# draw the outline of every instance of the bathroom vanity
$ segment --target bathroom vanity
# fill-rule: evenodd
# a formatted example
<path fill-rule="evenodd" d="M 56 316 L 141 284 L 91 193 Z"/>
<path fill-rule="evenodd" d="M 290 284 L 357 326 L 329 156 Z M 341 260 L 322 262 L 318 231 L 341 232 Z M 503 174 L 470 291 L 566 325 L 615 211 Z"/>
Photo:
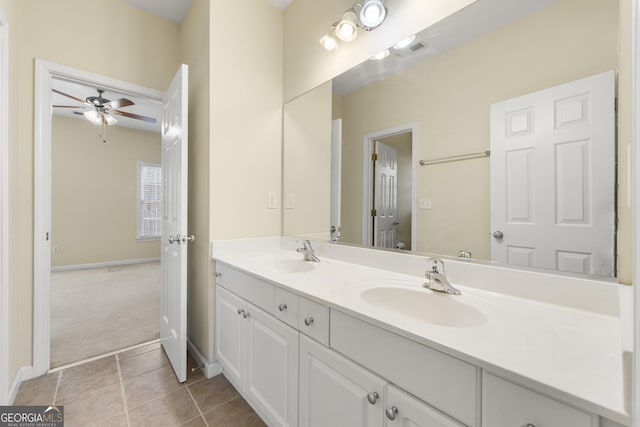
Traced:
<path fill-rule="evenodd" d="M 628 388 L 624 378 L 630 378 L 625 361 L 625 322 L 628 288 L 611 283 L 446 260 L 447 276 L 462 295 L 439 294 L 424 288 L 425 257 L 326 243 L 312 243 L 320 262 L 307 262 L 295 250 L 301 242 L 281 237 L 213 242 L 213 252 L 216 263 L 215 341 L 216 355 L 224 374 L 269 426 L 393 426 L 397 425 L 495 427 L 612 427 L 630 424 Z"/>

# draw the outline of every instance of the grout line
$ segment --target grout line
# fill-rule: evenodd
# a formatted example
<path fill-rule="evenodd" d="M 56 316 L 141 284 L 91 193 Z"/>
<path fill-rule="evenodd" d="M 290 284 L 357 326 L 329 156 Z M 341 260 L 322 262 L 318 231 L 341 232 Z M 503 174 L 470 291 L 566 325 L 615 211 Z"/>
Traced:
<path fill-rule="evenodd" d="M 206 427 L 210 427 L 209 426 L 201 410 L 194 397 L 189 388 L 189 384 L 185 384 L 185 387 L 188 393 L 197 409 L 200 415 L 200 416 L 205 424 Z"/>
<path fill-rule="evenodd" d="M 58 377 L 56 383 L 56 387 L 54 393 L 54 398 L 53 402 L 54 406 L 57 405 L 57 401 L 58 391 L 62 377 L 62 372 L 64 371 L 60 371 L 58 374 Z"/>
<path fill-rule="evenodd" d="M 119 356 L 116 354 L 115 356 L 117 367 L 118 374 L 123 402 L 125 415 L 127 423 L 127 426 L 130 426 L 129 414 L 128 413 L 127 403 L 121 371 Z"/>

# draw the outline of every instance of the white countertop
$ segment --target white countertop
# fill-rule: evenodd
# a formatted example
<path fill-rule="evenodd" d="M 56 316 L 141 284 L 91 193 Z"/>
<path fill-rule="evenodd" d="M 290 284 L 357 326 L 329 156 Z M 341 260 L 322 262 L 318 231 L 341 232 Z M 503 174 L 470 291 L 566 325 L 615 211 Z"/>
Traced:
<path fill-rule="evenodd" d="M 364 290 L 385 285 L 410 288 L 424 292 L 432 292 L 423 288 L 424 277 L 380 269 L 330 258 L 331 249 L 307 272 L 284 272 L 271 266 L 270 259 L 304 262 L 284 238 L 214 241 L 213 254 L 215 260 L 229 265 L 406 337 L 464 360 L 536 390 L 623 424 L 630 424 L 629 406 L 630 358 L 628 353 L 625 362 L 621 319 L 620 315 L 600 313 L 487 290 L 453 283 L 463 294 L 459 296 L 442 295 L 478 309 L 488 318 L 483 325 L 471 327 L 446 327 L 412 319 L 401 312 L 377 308 L 363 301 L 359 295 Z M 615 293 L 620 286 L 608 284 Z M 484 268 L 470 265 L 469 269 Z"/>

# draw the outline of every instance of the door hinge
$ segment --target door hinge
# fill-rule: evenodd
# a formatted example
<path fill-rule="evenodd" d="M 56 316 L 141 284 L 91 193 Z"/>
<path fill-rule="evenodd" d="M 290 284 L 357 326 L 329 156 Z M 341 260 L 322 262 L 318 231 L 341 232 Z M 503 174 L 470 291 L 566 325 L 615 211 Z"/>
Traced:
<path fill-rule="evenodd" d="M 372 161 L 374 162 L 378 160 L 378 155 L 377 153 L 373 153 L 372 156 Z"/>
<path fill-rule="evenodd" d="M 371 211 L 371 215 L 372 217 L 376 217 L 377 215 L 377 211 L 376 209 L 372 209 Z"/>
<path fill-rule="evenodd" d="M 49 232 L 46 232 L 46 237 L 45 235 L 46 241 L 49 241 Z"/>

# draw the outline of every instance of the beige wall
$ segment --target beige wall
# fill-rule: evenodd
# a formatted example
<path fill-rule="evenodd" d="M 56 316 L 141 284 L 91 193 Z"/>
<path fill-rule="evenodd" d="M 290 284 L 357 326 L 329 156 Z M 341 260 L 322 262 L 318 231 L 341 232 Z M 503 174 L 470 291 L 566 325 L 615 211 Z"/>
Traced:
<path fill-rule="evenodd" d="M 285 144 L 283 157 L 284 161 L 283 174 L 285 206 L 287 198 L 291 194 L 295 199 L 295 205 L 293 209 L 285 207 L 283 215 L 284 220 L 283 233 L 287 235 L 303 235 L 330 238 L 330 186 L 317 186 L 318 182 L 330 183 L 331 166 L 331 112 L 332 92 L 331 81 L 304 95 L 286 104 L 284 108 L 283 132 Z"/>
<path fill-rule="evenodd" d="M 211 143 L 210 147 L 211 189 L 211 239 L 222 239 L 281 235 L 281 211 L 279 202 L 276 209 L 267 209 L 268 192 L 276 192 L 281 198 L 282 114 L 282 62 L 283 12 L 262 0 L 211 0 Z M 239 16 L 245 31 L 238 31 Z"/>
<path fill-rule="evenodd" d="M 160 164 L 161 148 L 159 133 L 146 132 L 118 126 L 107 127 L 106 144 L 98 136 L 98 127 L 86 121 L 53 115 L 52 124 L 52 215 L 51 244 L 59 247 L 59 252 L 51 255 L 52 267 L 160 257 L 160 241 L 137 241 L 137 211 L 138 207 L 137 176 L 138 161 Z"/>
<path fill-rule="evenodd" d="M 10 2 L 17 8 L 18 18 L 12 24 L 13 29 L 19 28 L 19 40 L 17 62 L 19 79 L 12 88 L 17 88 L 18 100 L 12 103 L 17 112 L 11 121 L 18 129 L 18 140 L 11 140 L 12 162 L 10 185 L 11 200 L 10 237 L 12 264 L 10 289 L 12 301 L 10 365 L 11 380 L 19 367 L 32 364 L 33 276 L 33 193 L 34 175 L 33 164 L 34 146 L 33 139 L 34 59 L 39 58 L 161 90 L 166 89 L 179 65 L 178 26 L 126 4 L 121 0 L 57 0 L 55 1 L 28 1 Z M 115 30 L 90 31 L 94 22 L 98 28 L 116 22 Z"/>
<path fill-rule="evenodd" d="M 343 98 L 343 180 L 349 181 L 351 190 L 343 194 L 343 225 L 344 237 L 351 239 L 352 230 L 360 231 L 362 135 L 414 121 L 418 123 L 418 159 L 427 159 L 486 150 L 489 146 L 489 104 L 617 68 L 618 16 L 618 3 L 606 0 L 563 0 L 557 4 L 515 23 L 435 57 L 394 77 L 377 83 Z M 462 249 L 470 249 L 474 258 L 490 259 L 489 219 L 489 163 L 487 158 L 419 167 L 417 197 L 431 197 L 433 209 L 417 211 L 418 251 L 455 255 Z"/>
<path fill-rule="evenodd" d="M 338 20 L 346 10 L 353 6 L 353 0 L 294 0 L 285 11 L 284 30 L 284 99 L 288 101 L 331 79 L 398 41 L 417 32 L 475 1 L 471 0 L 387 0 L 385 4 L 389 12 L 383 25 L 370 32 L 361 32 L 356 40 L 350 43 L 341 43 L 336 51 L 329 52 L 319 47 L 319 39 L 327 32 L 329 25 Z"/>
<path fill-rule="evenodd" d="M 188 220 L 189 233 L 196 235 L 196 240 L 188 246 L 188 336 L 203 355 L 213 361 L 213 324 L 210 318 L 213 299 L 211 282 L 212 268 L 209 246 L 210 224 L 209 206 L 210 202 L 210 178 L 209 159 L 210 129 L 209 125 L 210 107 L 210 46 L 209 42 L 210 32 L 209 20 L 210 8 L 208 0 L 192 0 L 192 4 L 180 28 L 180 45 L 182 62 L 189 65 L 189 190 Z"/>

